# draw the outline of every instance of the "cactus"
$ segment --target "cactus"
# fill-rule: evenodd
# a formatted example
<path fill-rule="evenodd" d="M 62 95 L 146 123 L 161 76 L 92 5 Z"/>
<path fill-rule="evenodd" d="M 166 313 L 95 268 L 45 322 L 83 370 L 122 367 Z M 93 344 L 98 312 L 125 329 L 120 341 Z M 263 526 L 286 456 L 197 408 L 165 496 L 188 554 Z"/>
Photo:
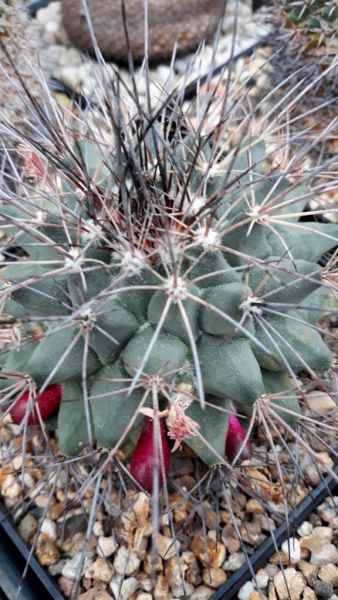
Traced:
<path fill-rule="evenodd" d="M 331 3 L 324 0 L 312 0 L 304 2 L 295 1 L 291 2 L 282 2 L 280 8 L 284 17 L 286 26 L 294 28 L 298 35 L 306 39 L 308 44 L 314 47 L 325 47 L 332 52 L 337 45 L 338 23 L 338 7 L 335 2 Z"/>
<path fill-rule="evenodd" d="M 62 401 L 52 420 L 58 432 L 60 454 L 73 456 L 95 446 L 115 452 L 140 431 L 144 415 L 166 417 L 168 435 L 177 450 L 184 440 L 208 466 L 223 462 L 229 411 L 232 406 L 249 415 L 257 406 L 269 406 L 292 427 L 301 413 L 298 399 L 303 395 L 298 373 L 305 372 L 312 378 L 331 369 L 334 357 L 315 322 L 332 307 L 331 280 L 318 261 L 323 254 L 338 245 L 338 226 L 332 223 L 313 223 L 300 220 L 312 192 L 305 183 L 266 166 L 269 156 L 263 137 L 245 133 L 234 151 L 224 149 L 224 138 L 217 141 L 193 131 L 171 133 L 163 121 L 152 125 L 145 119 L 123 126 L 106 142 L 92 132 L 84 136 L 75 132 L 71 143 L 52 149 L 47 160 L 33 139 L 23 150 L 25 191 L 34 183 L 37 195 L 9 196 L 3 207 L 3 221 L 8 238 L 22 246 L 27 258 L 2 269 L 2 313 L 20 325 L 21 342 L 8 345 L 1 375 L 3 404 L 9 411 L 24 393 L 33 399 L 54 384 L 62 385 Z M 31 335 L 34 322 L 39 324 L 39 337 Z"/>

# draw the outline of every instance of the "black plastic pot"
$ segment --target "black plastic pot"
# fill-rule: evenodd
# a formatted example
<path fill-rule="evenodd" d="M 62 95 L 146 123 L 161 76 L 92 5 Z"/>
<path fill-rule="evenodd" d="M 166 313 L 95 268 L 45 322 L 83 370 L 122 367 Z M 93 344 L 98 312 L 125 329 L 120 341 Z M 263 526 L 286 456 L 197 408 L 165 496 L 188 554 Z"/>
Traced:
<path fill-rule="evenodd" d="M 55 581 L 50 577 L 46 571 L 30 553 L 30 549 L 26 545 L 18 534 L 15 528 L 6 508 L 0 502 L 0 597 L 9 600 L 65 600 L 58 588 Z"/>
<path fill-rule="evenodd" d="M 57 1 L 55 0 L 33 0 L 29 2 L 28 2 L 26 6 L 28 12 L 32 15 L 30 16 L 35 17 L 38 10 L 47 6 L 52 2 Z"/>

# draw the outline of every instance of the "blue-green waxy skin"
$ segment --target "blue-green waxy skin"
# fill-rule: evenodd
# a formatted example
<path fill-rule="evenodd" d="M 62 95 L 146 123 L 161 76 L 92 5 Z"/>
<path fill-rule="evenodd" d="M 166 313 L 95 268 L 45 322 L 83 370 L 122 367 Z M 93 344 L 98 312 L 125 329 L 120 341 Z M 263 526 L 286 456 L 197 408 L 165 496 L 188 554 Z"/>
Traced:
<path fill-rule="evenodd" d="M 181 311 L 177 303 L 173 302 L 170 308 L 164 323 L 163 330 L 179 338 L 185 343 L 189 344 L 189 333 L 185 326 Z M 148 320 L 151 324 L 155 325 L 159 322 L 168 298 L 167 294 L 160 292 L 156 292 L 152 297 L 148 306 Z M 199 305 L 196 299 L 187 298 L 182 301 L 182 307 L 188 319 L 192 336 L 196 339 L 198 335 L 198 319 Z M 200 295 L 199 289 L 195 286 L 190 285 L 188 289 L 190 295 L 198 299 Z"/>
<path fill-rule="evenodd" d="M 71 307 L 69 299 L 66 292 L 65 277 L 56 276 L 49 276 L 50 271 L 50 267 L 31 264 L 26 265 L 24 261 L 22 264 L 17 264 L 7 267 L 2 274 L 14 287 L 10 299 L 26 309 L 26 314 L 43 317 L 52 316 L 61 316 L 66 314 L 71 311 Z"/>
<path fill-rule="evenodd" d="M 128 389 L 130 381 L 130 377 L 123 367 L 118 363 L 102 368 L 96 375 L 92 382 L 90 389 L 90 406 L 92 418 L 94 436 L 100 446 L 110 448 L 117 444 L 126 429 L 131 423 L 133 418 L 135 421 L 134 426 L 140 422 L 140 415 L 137 415 L 137 411 L 141 404 L 146 407 L 150 402 L 142 402 L 144 394 L 144 390 L 139 388 L 128 394 Z"/>
<path fill-rule="evenodd" d="M 167 333 L 160 333 L 156 342 L 144 367 L 144 373 L 151 375 L 159 373 L 166 374 L 170 374 L 182 367 L 188 352 L 188 348 L 179 338 Z M 154 335 L 155 328 L 150 326 L 145 326 L 140 329 L 127 345 L 123 353 L 123 361 L 125 368 L 132 377 L 139 368 L 144 358 L 145 354 Z"/>
<path fill-rule="evenodd" d="M 26 368 L 27 372 L 36 382 L 39 386 L 44 384 L 48 378 L 49 384 L 56 383 L 61 383 L 68 380 L 75 381 L 81 381 L 83 374 L 83 365 L 85 358 L 85 343 L 81 334 L 71 350 L 66 356 L 67 351 L 79 333 L 79 327 L 73 326 L 63 330 L 55 331 L 43 338 L 38 344 L 28 361 Z M 97 355 L 90 348 L 86 360 L 86 372 L 88 376 L 100 368 L 101 364 Z M 61 359 L 59 367 L 55 370 L 56 366 Z"/>
<path fill-rule="evenodd" d="M 321 270 L 320 266 L 300 259 L 292 261 L 289 259 L 282 259 L 279 257 L 268 257 L 265 264 L 261 268 L 255 267 L 249 271 L 248 282 L 252 290 L 260 289 L 258 295 L 262 300 L 266 299 L 271 302 L 300 303 L 310 294 L 321 285 Z"/>
<path fill-rule="evenodd" d="M 225 442 L 228 423 L 228 415 L 227 410 L 229 401 L 225 398 L 219 398 L 207 395 L 206 400 L 208 403 L 207 410 L 202 410 L 199 402 L 195 401 L 189 408 L 187 412 L 187 416 L 200 424 L 199 435 L 191 436 L 185 441 L 203 461 L 206 465 L 211 466 L 220 463 L 224 453 Z M 210 448 L 205 444 L 204 439 L 210 444 Z"/>
<path fill-rule="evenodd" d="M 277 413 L 288 425 L 293 426 L 296 424 L 301 414 L 300 404 L 294 390 L 295 386 L 294 383 L 287 372 L 282 371 L 278 373 L 262 369 L 262 375 L 267 397 L 269 398 L 271 409 Z"/>
<path fill-rule="evenodd" d="M 107 298 L 100 302 L 96 308 L 97 314 L 94 326 L 91 331 L 90 338 L 90 346 L 97 354 L 103 364 L 109 364 L 118 356 L 122 349 L 139 327 L 139 323 L 135 316 L 114 298 Z"/>
<path fill-rule="evenodd" d="M 249 317 L 244 318 L 242 309 L 240 308 L 242 304 L 252 293 L 248 287 L 241 283 L 234 282 L 221 286 L 206 289 L 203 295 L 203 299 L 207 304 L 202 307 L 200 311 L 200 327 L 203 332 L 216 336 L 236 336 L 245 337 L 244 329 L 236 329 L 236 324 L 240 323 L 243 328 L 254 335 L 255 329 L 254 324 Z M 212 310 L 213 307 L 220 310 L 225 316 Z M 225 319 L 228 315 L 229 320 Z"/>
<path fill-rule="evenodd" d="M 207 393 L 220 397 L 226 397 L 231 400 L 251 405 L 265 392 L 264 386 L 259 365 L 251 349 L 249 342 L 244 339 L 235 339 L 230 342 L 224 338 L 207 335 L 203 335 L 198 344 L 198 349 L 203 379 L 204 387 Z"/>
<path fill-rule="evenodd" d="M 289 366 L 295 373 L 309 368 L 313 370 L 324 371 L 330 369 L 333 363 L 333 356 L 321 336 L 314 328 L 290 318 L 286 316 L 282 317 L 276 316 L 266 318 L 265 325 L 266 330 L 256 327 L 256 335 L 259 341 L 263 343 L 273 356 L 269 356 L 256 345 L 252 343 L 252 348 L 257 360 L 262 368 L 270 370 L 283 371 Z M 274 344 L 271 339 L 271 334 L 273 334 Z"/>
<path fill-rule="evenodd" d="M 174 214 L 176 224 L 182 218 L 186 233 L 177 239 L 177 253 L 165 246 L 166 236 L 156 245 L 163 228 L 150 233 L 150 239 L 140 240 L 134 214 L 130 214 L 130 231 L 125 231 L 107 215 L 87 213 L 92 199 L 80 197 L 74 181 L 62 180 L 64 217 L 56 199 L 46 197 L 46 218 L 31 231 L 25 226 L 34 216 L 32 202 L 24 199 L 20 209 L 5 207 L 9 235 L 18 236 L 27 260 L 1 270 L 1 290 L 5 312 L 19 320 L 23 342 L 18 348 L 13 342 L 3 357 L 2 369 L 32 378 L 37 387 L 49 383 L 62 383 L 63 395 L 59 411 L 47 425 L 58 429 L 60 454 L 75 456 L 93 443 L 98 448 L 115 448 L 137 434 L 142 418 L 141 407 L 152 408 L 152 383 L 159 383 L 159 409 L 168 408 L 168 399 L 176 394 L 181 382 L 191 385 L 193 400 L 184 414 L 199 426 L 197 433 L 183 439 L 209 467 L 222 462 L 228 425 L 227 412 L 231 405 L 249 415 L 259 399 L 293 428 L 301 412 L 294 374 L 303 371 L 311 374 L 328 371 L 333 363 L 332 353 L 315 326 L 321 317 L 338 308 L 318 261 L 323 254 L 338 245 L 338 226 L 332 223 L 307 223 L 300 219 L 311 192 L 276 170 L 266 176 L 267 149 L 258 137 L 247 137 L 233 152 L 220 151 L 212 175 L 206 178 L 202 167 L 214 158 L 210 137 L 200 136 L 200 155 L 195 137 L 187 136 L 167 157 L 169 168 L 185 178 L 196 161 L 186 191 L 191 206 L 195 198 L 206 198 L 205 211 L 191 219 L 191 214 Z M 102 155 L 99 144 L 80 140 L 66 165 L 84 165 L 91 184 L 100 186 L 106 203 L 116 192 L 116 155 L 108 145 Z M 153 130 L 147 132 L 149 164 L 157 168 Z M 128 193 L 133 194 L 133 173 L 123 157 Z M 31 323 L 39 322 L 41 337 L 28 344 Z M 67 265 L 73 249 L 79 250 L 82 259 L 76 264 Z M 17 383 L 17 378 L 6 379 L 0 375 L 0 390 Z M 103 235 L 88 239 L 89 220 Z M 167 192 L 159 181 L 155 182 L 164 195 L 178 195 L 175 184 Z M 215 237 L 203 239 L 203 222 L 207 222 Z M 178 292 L 171 287 L 176 275 L 183 284 Z M 128 256 L 135 258 L 135 248 L 141 263 L 128 264 Z M 141 241 L 149 243 L 143 253 Z"/>
<path fill-rule="evenodd" d="M 80 452 L 87 446 L 89 441 L 88 426 L 93 424 L 88 424 L 87 421 L 83 396 L 83 392 L 79 384 L 69 382 L 63 386 L 62 400 L 58 414 L 57 428 L 59 433 L 59 451 L 63 454 L 70 456 L 76 455 Z"/>
<path fill-rule="evenodd" d="M 190 265 L 191 268 L 189 277 L 199 288 L 203 289 L 240 281 L 240 276 L 232 268 L 220 251 L 214 251 L 210 252 L 202 252 L 191 258 Z"/>

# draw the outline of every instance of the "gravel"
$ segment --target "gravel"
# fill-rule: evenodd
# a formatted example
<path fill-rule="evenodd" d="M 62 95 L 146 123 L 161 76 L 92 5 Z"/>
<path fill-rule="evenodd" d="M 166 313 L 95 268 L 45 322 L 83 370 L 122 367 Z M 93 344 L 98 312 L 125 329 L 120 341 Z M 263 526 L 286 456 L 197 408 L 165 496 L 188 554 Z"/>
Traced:
<path fill-rule="evenodd" d="M 40 25 L 43 48 L 40 52 L 40 58 L 42 67 L 47 74 L 60 80 L 76 90 L 80 90 L 89 96 L 95 96 L 98 92 L 98 80 L 102 78 L 102 72 L 112 78 L 117 72 L 126 84 L 130 85 L 130 77 L 126 69 L 114 63 L 107 63 L 105 67 L 99 66 L 95 61 L 71 46 L 61 22 L 61 2 L 54 2 L 45 8 L 38 10 L 37 19 Z M 183 83 L 194 79 L 201 74 L 207 72 L 212 60 L 215 68 L 229 58 L 231 52 L 234 17 L 235 3 L 228 3 L 221 36 L 218 42 L 216 54 L 210 44 L 206 44 L 198 55 L 188 55 L 175 61 L 173 70 L 166 64 L 160 64 L 149 71 L 150 88 L 152 103 L 156 104 L 160 100 L 163 88 L 168 92 L 173 88 L 180 89 Z M 268 28 L 261 14 L 251 12 L 251 1 L 243 0 L 239 3 L 238 28 L 238 33 L 235 44 L 235 54 L 251 46 L 259 39 L 267 34 Z M 147 83 L 145 70 L 142 66 L 135 69 L 135 79 L 141 104 L 145 104 Z M 244 65 L 240 61 L 239 70 Z M 129 102 L 126 95 L 125 100 Z"/>
<path fill-rule="evenodd" d="M 211 487 L 202 501 L 196 492 L 198 477 L 194 463 L 189 456 L 178 459 L 173 480 L 180 491 L 169 490 L 169 505 L 159 517 L 160 530 L 156 537 L 159 556 L 153 562 L 151 554 L 151 538 L 153 531 L 151 502 L 146 494 L 128 490 L 122 495 L 115 490 L 110 492 L 110 498 L 98 508 L 92 533 L 86 543 L 87 521 L 83 514 L 92 507 L 93 490 L 87 489 L 80 503 L 74 481 L 70 485 L 66 477 L 57 480 L 46 473 L 39 459 L 39 453 L 43 453 L 42 441 L 38 435 L 29 440 L 24 477 L 19 473 L 23 466 L 5 457 L 0 468 L 0 488 L 6 507 L 15 514 L 19 533 L 27 543 L 36 539 L 34 552 L 38 559 L 58 581 L 65 596 L 69 598 L 81 568 L 81 575 L 79 600 L 108 600 L 112 593 L 121 600 L 166 600 L 173 598 L 189 597 L 193 600 L 207 600 L 246 560 L 242 544 L 249 556 L 281 521 L 284 515 L 283 494 L 274 465 L 275 457 L 258 436 L 258 441 L 253 460 L 236 471 L 236 481 L 232 496 L 219 498 Z M 338 551 L 336 545 L 338 529 L 338 497 L 327 498 L 314 514 L 293 533 L 295 540 L 289 557 L 287 547 L 258 572 L 256 578 L 244 585 L 237 596 L 241 600 L 254 600 L 266 593 L 269 600 L 310 600 L 316 597 L 334 599 L 338 586 Z M 99 93 L 97 83 L 102 76 L 102 68 L 70 45 L 60 19 L 60 2 L 54 2 L 37 13 L 37 21 L 27 27 L 41 40 L 38 46 L 42 68 L 48 77 L 57 77 L 72 87 L 94 97 Z M 306 485 L 296 477 L 290 457 L 276 444 L 276 450 L 286 479 L 284 488 L 290 508 L 296 505 L 333 465 L 331 457 L 313 440 L 313 450 L 318 452 L 320 462 L 314 464 L 313 457 L 302 448 L 289 448 L 298 453 Z M 212 49 L 208 45 L 196 60 L 191 56 L 175 60 L 173 72 L 166 64 L 150 70 L 151 96 L 154 103 L 158 102 L 164 86 L 167 90 L 182 86 L 189 69 L 189 79 L 207 71 Z M 252 17 L 247 1 L 240 3 L 239 34 L 235 52 L 248 47 L 266 32 L 261 15 Z M 333 399 L 319 390 L 312 390 L 306 396 L 309 416 L 328 415 L 333 418 Z M 227 59 L 232 40 L 231 29 L 233 16 L 230 12 L 226 18 L 214 66 Z M 5 419 L 0 430 L 1 439 L 9 448 L 22 443 L 22 434 Z M 141 102 L 145 102 L 145 72 L 139 67 L 135 74 Z M 111 63 L 105 67 L 107 75 L 112 78 L 116 70 L 129 85 L 129 75 L 125 70 Z M 250 482 L 254 480 L 263 500 L 255 498 Z M 90 468 L 84 467 L 78 471 L 79 479 L 89 476 Z M 30 500 L 29 508 L 23 513 L 22 500 L 25 496 Z M 243 70 L 245 62 L 240 60 L 236 62 L 237 75 Z M 46 508 L 48 513 L 39 527 L 39 523 Z M 56 441 L 52 438 L 51 443 L 56 453 Z M 239 480 L 243 491 L 236 488 Z M 233 512 L 236 528 L 231 521 Z M 108 481 L 103 479 L 102 490 Z M 282 572 L 280 561 L 286 566 Z M 264 592 L 257 596 L 257 588 Z"/>

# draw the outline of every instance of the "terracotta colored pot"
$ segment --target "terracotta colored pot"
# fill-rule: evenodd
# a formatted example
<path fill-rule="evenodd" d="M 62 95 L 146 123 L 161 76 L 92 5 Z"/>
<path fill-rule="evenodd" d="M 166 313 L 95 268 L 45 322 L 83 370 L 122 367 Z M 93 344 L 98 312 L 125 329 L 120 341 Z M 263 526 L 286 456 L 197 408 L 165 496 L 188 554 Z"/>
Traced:
<path fill-rule="evenodd" d="M 149 52 L 150 60 L 155 61 L 170 57 L 176 41 L 178 42 L 178 53 L 182 54 L 196 49 L 200 41 L 205 38 L 209 39 L 215 31 L 219 22 L 223 0 L 148 0 L 149 42 Z M 117 61 L 127 61 L 127 47 L 121 5 L 121 0 L 87 0 L 87 4 L 91 17 L 92 24 L 99 47 L 105 58 Z M 91 52 L 93 47 L 83 8 L 82 0 L 62 0 L 63 23 L 74 45 L 83 50 Z M 126 19 L 130 46 L 135 60 L 141 60 L 144 55 L 144 0 L 124 0 L 126 15 Z"/>

